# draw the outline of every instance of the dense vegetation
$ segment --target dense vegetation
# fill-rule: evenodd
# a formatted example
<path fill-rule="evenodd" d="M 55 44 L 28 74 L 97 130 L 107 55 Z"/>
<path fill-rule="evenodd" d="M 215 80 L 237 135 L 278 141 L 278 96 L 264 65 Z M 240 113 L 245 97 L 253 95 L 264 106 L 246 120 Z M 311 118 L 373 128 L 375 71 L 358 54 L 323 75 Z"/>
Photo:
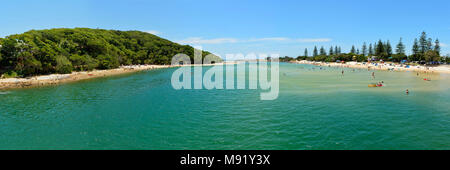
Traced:
<path fill-rule="evenodd" d="M 33 30 L 22 34 L 13 35 L 0 39 L 0 74 L 6 77 L 19 77 L 44 74 L 59 73 L 70 73 L 73 71 L 81 71 L 97 69 L 110 69 L 119 67 L 121 65 L 144 64 L 171 64 L 171 58 L 178 53 L 188 54 L 191 58 L 193 64 L 194 51 L 193 47 L 186 45 L 181 45 L 148 33 L 137 31 L 122 31 L 82 28 L 68 29 Z M 203 52 L 203 57 L 209 54 L 209 52 Z M 219 61 L 222 60 L 216 56 Z"/>
<path fill-rule="evenodd" d="M 431 38 L 427 38 L 427 33 L 423 32 L 422 33 L 419 40 L 415 39 L 411 55 L 408 56 L 405 51 L 405 46 L 403 43 L 401 38 L 394 51 L 389 41 L 389 40 L 384 42 L 380 40 L 372 45 L 372 44 L 363 43 L 361 50 L 353 45 L 349 53 L 341 53 L 341 47 L 335 46 L 334 48 L 332 45 L 328 51 L 323 47 L 320 48 L 314 47 L 312 56 L 308 56 L 308 49 L 305 48 L 304 55 L 296 57 L 297 60 L 326 61 L 324 62 L 347 61 L 355 61 L 362 62 L 371 60 L 376 61 L 380 60 L 398 62 L 405 61 L 421 63 L 437 64 L 438 63 L 450 63 L 450 56 L 444 57 L 440 55 L 440 44 L 437 38 L 434 42 Z M 279 59 L 282 61 L 287 61 L 294 60 L 294 58 L 284 57 Z"/>

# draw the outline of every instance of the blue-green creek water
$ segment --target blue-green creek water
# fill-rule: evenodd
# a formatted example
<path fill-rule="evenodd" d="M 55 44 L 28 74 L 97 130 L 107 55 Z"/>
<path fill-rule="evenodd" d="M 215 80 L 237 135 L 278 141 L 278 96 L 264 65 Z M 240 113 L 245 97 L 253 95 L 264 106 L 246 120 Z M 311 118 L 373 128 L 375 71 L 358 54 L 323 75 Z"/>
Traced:
<path fill-rule="evenodd" d="M 260 90 L 176 90 L 172 88 L 170 79 L 175 68 L 146 71 L 140 73 L 90 80 L 50 87 L 4 91 L 0 95 L 0 149 L 296 149 L 450 149 L 450 74 L 421 75 L 411 72 L 399 72 L 375 71 L 376 79 L 372 80 L 370 71 L 346 68 L 344 77 L 340 72 L 343 68 L 334 68 L 280 63 L 280 92 L 277 100 L 269 101 L 260 101 Z M 368 83 L 384 81 L 387 86 L 380 88 L 367 88 Z M 424 77 L 432 78 L 432 81 L 423 81 Z M 410 95 L 405 94 L 406 89 L 410 89 Z"/>

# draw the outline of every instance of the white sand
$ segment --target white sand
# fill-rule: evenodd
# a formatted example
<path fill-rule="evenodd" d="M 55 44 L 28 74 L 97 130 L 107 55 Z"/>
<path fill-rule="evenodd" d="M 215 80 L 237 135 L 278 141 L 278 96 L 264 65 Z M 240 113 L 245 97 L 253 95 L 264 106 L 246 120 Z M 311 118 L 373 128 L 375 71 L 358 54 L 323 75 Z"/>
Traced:
<path fill-rule="evenodd" d="M 420 65 L 416 66 L 409 66 L 409 69 L 406 64 L 390 63 L 369 63 L 353 62 L 341 63 L 329 62 L 331 63 L 323 62 L 317 62 L 311 61 L 304 60 L 300 61 L 295 61 L 292 63 L 304 64 L 308 64 L 324 66 L 343 67 L 357 68 L 366 69 L 389 70 L 396 71 L 412 71 L 421 72 L 442 73 L 450 73 L 450 66 L 446 65 L 437 66 L 433 67 L 429 67 Z"/>

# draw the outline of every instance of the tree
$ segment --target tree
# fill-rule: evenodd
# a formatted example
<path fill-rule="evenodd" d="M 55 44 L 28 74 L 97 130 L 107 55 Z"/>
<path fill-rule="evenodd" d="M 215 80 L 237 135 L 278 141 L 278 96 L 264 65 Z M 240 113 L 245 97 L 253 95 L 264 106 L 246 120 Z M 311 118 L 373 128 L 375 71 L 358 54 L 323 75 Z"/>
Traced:
<path fill-rule="evenodd" d="M 386 51 L 386 55 L 388 55 L 385 57 L 391 57 L 393 53 L 392 48 L 392 47 L 389 40 L 388 40 L 386 44 L 386 49 L 385 47 Z"/>
<path fill-rule="evenodd" d="M 338 49 L 338 46 L 335 46 L 335 54 L 337 55 L 341 54 L 340 53 Z"/>
<path fill-rule="evenodd" d="M 356 50 L 354 44 L 351 49 L 350 53 L 355 54 L 356 54 Z"/>
<path fill-rule="evenodd" d="M 56 69 L 55 67 L 56 73 L 65 74 L 71 73 L 73 68 L 72 65 L 72 63 L 64 56 L 60 55 L 56 57 Z"/>
<path fill-rule="evenodd" d="M 320 48 L 320 55 L 322 56 L 326 56 L 327 54 L 323 46 Z"/>
<path fill-rule="evenodd" d="M 363 56 L 367 56 L 367 47 L 366 42 L 364 42 L 362 48 L 362 54 Z"/>
<path fill-rule="evenodd" d="M 417 55 L 420 54 L 420 47 L 417 39 L 415 39 L 412 49 L 412 53 L 413 55 Z"/>
<path fill-rule="evenodd" d="M 425 53 L 424 57 L 425 61 L 430 62 L 436 61 L 440 61 L 440 58 L 436 51 L 432 50 L 430 50 L 426 52 Z"/>
<path fill-rule="evenodd" d="M 373 48 L 373 55 L 376 55 L 377 54 L 377 50 L 378 46 L 377 42 L 375 42 Z"/>
<path fill-rule="evenodd" d="M 412 55 L 410 56 L 410 60 L 413 61 L 417 61 L 421 60 L 421 55 L 420 46 L 418 41 L 417 38 L 414 41 L 414 43 L 412 49 Z"/>
<path fill-rule="evenodd" d="M 435 44 L 434 50 L 440 57 L 440 49 L 441 51 L 440 47 L 440 43 L 438 39 L 436 39 Z"/>
<path fill-rule="evenodd" d="M 370 44 L 369 47 L 368 55 L 371 56 L 373 56 L 374 52 L 373 51 L 372 44 Z"/>
<path fill-rule="evenodd" d="M 332 55 L 334 55 L 333 46 L 331 46 L 329 52 L 330 57 Z"/>
<path fill-rule="evenodd" d="M 313 57 L 319 56 L 318 55 L 318 51 L 316 46 L 315 45 L 313 52 Z"/>
<path fill-rule="evenodd" d="M 308 55 L 308 51 L 306 47 L 304 51 L 304 56 L 307 57 Z"/>
<path fill-rule="evenodd" d="M 376 47 L 375 51 L 375 55 L 381 58 L 384 58 L 386 56 L 385 51 L 386 53 L 385 48 L 385 47 L 382 41 L 380 40 L 379 40 Z"/>
<path fill-rule="evenodd" d="M 119 66 L 119 62 L 117 58 L 107 55 L 101 55 L 97 57 L 99 61 L 99 68 L 102 69 L 109 69 L 118 68 Z"/>
<path fill-rule="evenodd" d="M 427 43 L 427 52 L 429 50 L 433 50 L 432 39 L 430 38 L 428 38 Z"/>
<path fill-rule="evenodd" d="M 69 56 L 69 60 L 71 61 L 74 68 L 74 70 L 81 71 L 90 71 L 94 69 L 98 66 L 98 61 L 94 59 L 88 55 L 83 55 L 81 56 L 77 54 L 76 54 Z"/>
<path fill-rule="evenodd" d="M 405 54 L 405 47 L 403 43 L 402 42 L 402 38 L 400 38 L 399 42 L 396 47 L 396 54 Z"/>
<path fill-rule="evenodd" d="M 426 31 L 423 31 L 420 37 L 419 41 L 419 45 L 420 55 L 422 55 L 423 56 L 425 52 L 429 50 L 428 48 L 428 44 L 427 35 L 425 32 Z"/>

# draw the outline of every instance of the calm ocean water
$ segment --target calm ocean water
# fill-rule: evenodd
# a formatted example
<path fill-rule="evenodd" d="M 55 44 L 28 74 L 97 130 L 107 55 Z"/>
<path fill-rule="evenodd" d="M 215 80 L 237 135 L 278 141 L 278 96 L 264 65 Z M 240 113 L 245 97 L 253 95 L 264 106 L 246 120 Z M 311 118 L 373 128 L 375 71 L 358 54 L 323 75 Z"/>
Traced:
<path fill-rule="evenodd" d="M 376 79 L 372 80 L 369 71 L 345 68 L 345 75 L 341 76 L 341 68 L 333 68 L 281 63 L 280 68 L 280 90 L 279 99 L 272 101 L 259 101 L 260 90 L 174 90 L 169 82 L 174 69 L 154 70 L 128 75 L 97 79 L 51 87 L 17 90 L 0 93 L 0 149 L 296 149 L 450 149 L 450 75 L 417 75 L 411 72 L 397 72 L 375 71 Z M 367 88 L 368 83 L 384 81 L 387 86 L 380 88 Z M 423 77 L 429 77 L 434 81 L 423 81 Z M 406 89 L 410 90 L 410 95 L 405 94 Z"/>

